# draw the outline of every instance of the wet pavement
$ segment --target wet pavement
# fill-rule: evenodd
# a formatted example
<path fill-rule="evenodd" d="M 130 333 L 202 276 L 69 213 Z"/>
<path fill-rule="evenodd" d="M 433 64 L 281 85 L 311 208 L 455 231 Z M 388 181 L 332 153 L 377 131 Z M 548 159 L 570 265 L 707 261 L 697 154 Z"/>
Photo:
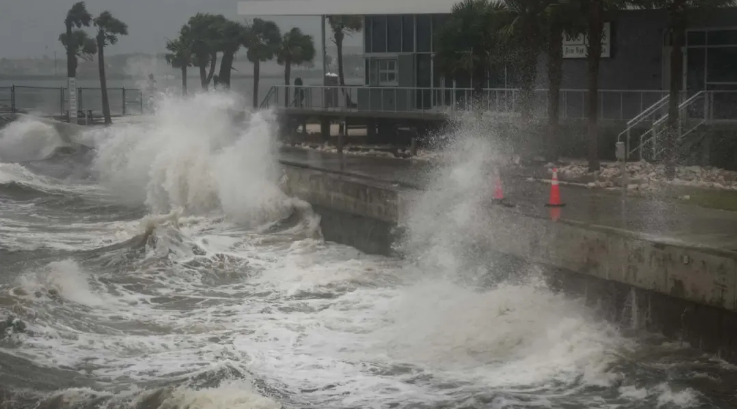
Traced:
<path fill-rule="evenodd" d="M 650 240 L 668 243 L 679 243 L 691 246 L 737 250 L 737 212 L 710 209 L 671 201 L 628 197 L 624 201 L 618 191 L 593 190 L 577 187 L 561 186 L 561 196 L 566 205 L 560 212 L 560 219 L 620 229 L 644 235 Z M 427 163 L 402 159 L 343 155 L 343 160 L 336 154 L 287 148 L 281 150 L 280 159 L 283 163 L 345 173 L 357 177 L 386 182 L 399 187 L 421 189 L 427 185 L 433 166 Z M 541 217 L 550 217 L 550 210 L 544 206 L 548 199 L 550 188 L 548 184 L 510 177 L 504 178 L 506 200 L 523 213 Z M 489 179 L 488 190 L 494 187 Z"/>

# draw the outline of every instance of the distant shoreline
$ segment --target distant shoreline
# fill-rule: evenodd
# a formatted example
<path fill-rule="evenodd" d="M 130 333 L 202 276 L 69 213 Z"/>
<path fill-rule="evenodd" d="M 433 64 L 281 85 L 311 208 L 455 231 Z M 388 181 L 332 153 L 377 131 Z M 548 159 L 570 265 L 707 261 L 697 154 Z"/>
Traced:
<path fill-rule="evenodd" d="M 67 77 L 58 75 L 29 75 L 7 74 L 0 74 L 0 81 L 32 81 L 36 80 L 40 81 L 55 80 L 66 81 Z M 300 77 L 307 78 L 318 78 L 322 75 L 322 70 L 296 71 L 292 70 L 292 78 Z M 127 75 L 120 75 L 108 74 L 106 80 L 145 80 L 145 78 Z M 284 78 L 284 72 L 280 73 L 261 73 L 260 78 L 265 79 Z M 230 79 L 253 79 L 253 74 L 239 74 L 233 73 Z M 94 76 L 76 76 L 77 80 L 93 80 L 98 81 L 100 77 Z M 199 77 L 195 75 L 188 75 L 188 79 L 199 80 Z"/>

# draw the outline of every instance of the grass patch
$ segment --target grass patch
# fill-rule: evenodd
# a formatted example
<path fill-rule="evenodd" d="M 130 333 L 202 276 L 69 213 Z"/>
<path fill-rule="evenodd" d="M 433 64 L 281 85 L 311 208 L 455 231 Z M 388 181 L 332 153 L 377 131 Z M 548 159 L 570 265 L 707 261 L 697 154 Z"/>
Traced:
<path fill-rule="evenodd" d="M 679 202 L 691 204 L 707 208 L 717 209 L 731 211 L 737 211 L 737 191 L 727 190 L 703 189 L 688 187 L 680 187 L 676 190 L 678 194 L 677 199 Z"/>

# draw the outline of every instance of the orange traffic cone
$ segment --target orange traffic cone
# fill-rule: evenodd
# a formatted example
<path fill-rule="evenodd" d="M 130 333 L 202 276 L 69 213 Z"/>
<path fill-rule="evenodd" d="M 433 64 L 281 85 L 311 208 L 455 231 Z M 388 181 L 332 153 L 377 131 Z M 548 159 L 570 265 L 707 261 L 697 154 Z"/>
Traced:
<path fill-rule="evenodd" d="M 493 199 L 496 202 L 500 202 L 504 200 L 504 197 L 502 183 L 499 174 L 497 173 L 496 177 L 494 194 Z"/>
<path fill-rule="evenodd" d="M 550 197 L 549 202 L 545 205 L 548 207 L 561 207 L 565 206 L 565 203 L 562 203 L 561 200 L 559 187 L 559 183 L 557 175 L 557 168 L 554 168 L 553 171 L 551 186 Z"/>

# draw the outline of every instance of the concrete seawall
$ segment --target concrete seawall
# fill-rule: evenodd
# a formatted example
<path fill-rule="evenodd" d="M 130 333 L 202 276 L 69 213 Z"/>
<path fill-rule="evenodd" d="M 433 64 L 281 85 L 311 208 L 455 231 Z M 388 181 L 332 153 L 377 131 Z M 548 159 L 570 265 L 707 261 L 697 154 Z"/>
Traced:
<path fill-rule="evenodd" d="M 687 341 L 695 346 L 733 360 L 737 359 L 737 252 L 721 249 L 703 248 L 660 241 L 646 235 L 612 228 L 562 220 L 556 222 L 510 209 L 490 206 L 489 212 L 478 223 L 497 234 L 479 234 L 469 239 L 489 250 L 548 267 L 551 286 L 585 296 L 589 303 L 603 307 L 606 318 L 655 331 Z M 316 169 L 285 163 L 284 167 L 289 193 L 312 204 L 322 217 L 322 228 L 326 239 L 354 246 L 367 252 L 389 254 L 414 200 L 421 192 L 409 188 L 347 174 Z"/>

